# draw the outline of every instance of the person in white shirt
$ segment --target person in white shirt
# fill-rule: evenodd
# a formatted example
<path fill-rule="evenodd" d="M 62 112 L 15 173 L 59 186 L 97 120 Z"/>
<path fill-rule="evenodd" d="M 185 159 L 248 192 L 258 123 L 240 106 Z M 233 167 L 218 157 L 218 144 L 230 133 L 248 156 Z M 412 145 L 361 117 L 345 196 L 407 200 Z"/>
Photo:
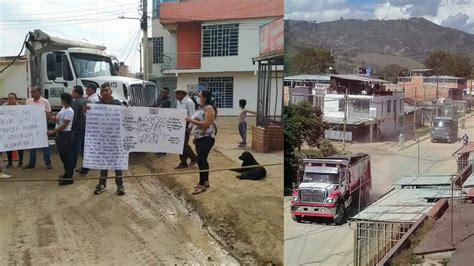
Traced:
<path fill-rule="evenodd" d="M 178 169 L 190 167 L 196 164 L 197 159 L 196 155 L 189 144 L 189 141 L 191 130 L 190 126 L 189 128 L 189 123 L 186 123 L 186 128 L 184 145 L 183 154 L 179 156 L 181 161 L 179 165 L 174 168 Z M 183 109 L 187 110 L 187 117 L 191 117 L 195 112 L 195 104 L 187 95 L 187 90 L 184 88 L 179 88 L 175 90 L 177 102 L 177 109 Z M 188 166 L 188 159 L 191 160 Z"/>
<path fill-rule="evenodd" d="M 41 97 L 40 88 L 37 86 L 30 88 L 30 93 L 32 97 L 26 100 L 26 105 L 38 105 L 43 106 L 46 113 L 48 116 L 51 112 L 51 108 L 50 104 L 48 100 Z M 43 155 L 45 163 L 47 169 L 52 169 L 51 160 L 51 151 L 49 146 L 44 148 L 43 149 Z M 31 149 L 30 152 L 29 163 L 25 166 L 22 168 L 25 169 L 35 168 L 36 160 L 36 150 L 38 149 Z"/>
<path fill-rule="evenodd" d="M 100 101 L 100 97 L 97 92 L 97 86 L 94 84 L 92 83 L 88 85 L 86 91 L 87 99 L 92 103 L 97 103 Z"/>
<path fill-rule="evenodd" d="M 73 184 L 73 164 L 71 155 L 73 147 L 74 141 L 74 136 L 71 130 L 73 122 L 74 116 L 74 112 L 71 106 L 73 99 L 72 95 L 68 93 L 61 93 L 61 100 L 63 107 L 60 111 L 56 116 L 50 115 L 49 118 L 56 121 L 56 126 L 54 130 L 48 131 L 48 135 L 51 136 L 57 134 L 56 141 L 57 149 L 61 160 L 64 166 L 64 174 L 59 176 L 61 180 L 58 185 L 66 185 Z"/>

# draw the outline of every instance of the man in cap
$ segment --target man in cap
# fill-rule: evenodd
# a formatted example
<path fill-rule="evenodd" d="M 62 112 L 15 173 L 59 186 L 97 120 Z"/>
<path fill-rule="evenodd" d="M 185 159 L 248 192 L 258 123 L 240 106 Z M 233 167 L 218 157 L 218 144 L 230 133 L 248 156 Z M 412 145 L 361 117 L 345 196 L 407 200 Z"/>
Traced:
<path fill-rule="evenodd" d="M 191 130 L 188 123 L 186 123 L 186 128 L 184 145 L 183 154 L 179 156 L 181 161 L 179 165 L 175 167 L 175 169 L 188 168 L 186 167 L 195 165 L 197 158 L 191 147 L 188 143 L 189 141 Z M 193 116 L 195 109 L 195 104 L 187 95 L 187 91 L 185 87 L 180 87 L 175 90 L 177 102 L 177 108 L 187 110 L 187 117 Z M 187 162 L 188 158 L 191 160 L 188 166 L 188 162 Z"/>

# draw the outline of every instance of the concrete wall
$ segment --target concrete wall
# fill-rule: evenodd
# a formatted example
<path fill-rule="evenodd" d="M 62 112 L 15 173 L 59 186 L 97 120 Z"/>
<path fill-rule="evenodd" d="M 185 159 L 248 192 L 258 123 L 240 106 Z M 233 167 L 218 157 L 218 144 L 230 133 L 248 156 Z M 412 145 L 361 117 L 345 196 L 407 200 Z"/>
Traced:
<path fill-rule="evenodd" d="M 164 54 L 173 58 L 176 59 L 176 31 L 170 31 L 164 28 L 160 22 L 159 18 L 153 18 L 152 23 L 152 37 L 163 37 L 163 50 Z M 156 63 L 153 63 L 152 59 L 153 55 L 153 50 L 152 41 L 149 42 L 150 51 L 149 58 L 151 58 L 150 65 L 151 63 L 151 72 L 153 76 L 158 78 L 163 77 L 160 64 Z"/>
<path fill-rule="evenodd" d="M 177 59 L 176 67 L 179 69 L 200 68 L 201 64 L 201 27 L 200 23 L 195 23 L 192 22 L 188 23 L 179 23 L 177 27 L 177 39 L 176 43 L 177 47 Z"/>

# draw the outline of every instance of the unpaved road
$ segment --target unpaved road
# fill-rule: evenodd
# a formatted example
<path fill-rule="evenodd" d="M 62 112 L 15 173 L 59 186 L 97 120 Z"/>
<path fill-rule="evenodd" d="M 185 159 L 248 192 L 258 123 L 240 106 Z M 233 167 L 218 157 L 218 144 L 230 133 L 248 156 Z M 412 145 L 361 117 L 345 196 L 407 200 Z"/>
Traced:
<path fill-rule="evenodd" d="M 284 209 L 285 229 L 284 233 L 285 265 L 354 265 L 354 231 L 348 223 L 338 226 L 327 224 L 321 219 L 310 219 L 305 223 L 298 223 L 293 221 L 289 212 L 290 197 L 285 197 Z M 363 152 L 371 154 L 372 179 L 371 202 L 388 192 L 393 186 L 392 184 L 405 175 L 416 175 L 418 171 L 418 146 L 414 145 L 399 151 L 396 143 L 367 143 L 350 145 L 347 149 L 354 153 Z M 420 175 L 448 175 L 456 172 L 456 162 L 450 155 L 462 146 L 461 141 L 452 144 L 440 143 L 431 143 L 429 139 L 420 142 Z M 468 129 L 460 129 L 458 135 L 461 136 L 465 133 L 470 133 L 474 127 L 474 118 L 470 118 L 466 123 Z M 413 140 L 407 144 L 412 144 Z"/>
<path fill-rule="evenodd" d="M 92 194 L 97 181 L 78 181 L 73 185 L 60 187 L 54 182 L 0 183 L 0 265 L 63 265 L 67 264 L 86 265 L 115 265 L 198 264 L 237 264 L 236 260 L 229 256 L 203 228 L 198 217 L 193 211 L 189 211 L 183 202 L 175 197 L 155 178 L 125 179 L 126 195 L 120 197 L 115 194 L 116 188 L 112 178 L 108 180 L 108 191 L 98 195 Z M 60 173 L 61 164 L 54 153 L 53 170 L 46 170 L 40 163 L 34 170 L 4 169 L 6 173 L 12 175 L 12 179 L 55 177 Z M 130 172 L 136 174 L 145 174 L 150 173 L 137 158 L 131 162 Z M 90 174 L 97 177 L 98 173 L 95 171 Z M 41 153 L 38 159 L 42 159 Z"/>

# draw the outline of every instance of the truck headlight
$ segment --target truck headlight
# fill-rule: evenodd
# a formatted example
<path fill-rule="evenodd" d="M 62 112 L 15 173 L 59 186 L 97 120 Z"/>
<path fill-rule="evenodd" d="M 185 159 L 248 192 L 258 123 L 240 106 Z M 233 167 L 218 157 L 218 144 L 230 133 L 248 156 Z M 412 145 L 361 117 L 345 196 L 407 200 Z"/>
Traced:
<path fill-rule="evenodd" d="M 293 196 L 292 199 L 292 201 L 297 202 L 299 201 L 299 198 L 297 196 Z"/>
<path fill-rule="evenodd" d="M 337 198 L 329 198 L 325 201 L 328 203 L 334 203 L 336 199 Z"/>

